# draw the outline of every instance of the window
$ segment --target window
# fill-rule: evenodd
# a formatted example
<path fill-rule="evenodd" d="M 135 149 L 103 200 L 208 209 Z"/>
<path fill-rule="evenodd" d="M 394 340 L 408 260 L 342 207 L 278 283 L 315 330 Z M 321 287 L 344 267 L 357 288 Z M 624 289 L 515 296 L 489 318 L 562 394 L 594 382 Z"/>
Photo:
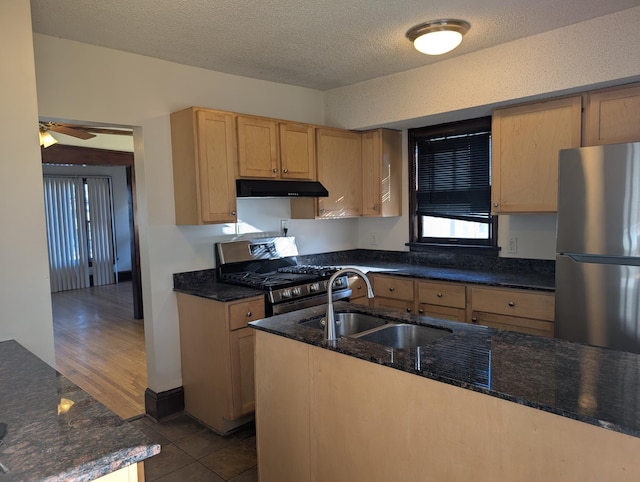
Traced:
<path fill-rule="evenodd" d="M 491 215 L 491 117 L 409 130 L 409 141 L 411 164 L 411 206 L 410 241 L 418 245 L 496 247 L 496 222 Z"/>

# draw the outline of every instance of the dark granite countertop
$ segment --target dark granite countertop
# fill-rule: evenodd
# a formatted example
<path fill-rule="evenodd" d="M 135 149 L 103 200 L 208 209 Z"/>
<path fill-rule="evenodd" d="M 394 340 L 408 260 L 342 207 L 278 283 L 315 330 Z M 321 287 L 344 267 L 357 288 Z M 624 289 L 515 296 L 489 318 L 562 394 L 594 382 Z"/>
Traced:
<path fill-rule="evenodd" d="M 148 458 L 160 452 L 160 445 L 152 442 L 134 427 L 119 417 L 15 341 L 0 342 L 0 422 L 7 423 L 7 433 L 0 448 L 0 463 L 10 471 L 6 474 L 0 473 L 0 481 L 87 481 L 92 480 Z M 68 401 L 74 402 L 66 412 L 59 410 Z"/>
<path fill-rule="evenodd" d="M 413 315 L 338 301 L 334 306 L 337 312 L 349 311 L 374 314 L 395 321 L 432 325 L 448 329 L 453 333 L 417 350 L 393 350 L 377 344 L 347 337 L 331 342 L 325 341 L 323 330 L 299 325 L 301 321 L 323 316 L 327 307 L 321 306 L 251 322 L 250 326 L 257 329 L 428 378 L 630 435 L 640 438 L 640 355 L 490 328 Z"/>
<path fill-rule="evenodd" d="M 298 264 L 311 264 L 330 265 L 338 267 L 355 267 L 365 272 L 382 272 L 395 275 L 432 280 L 457 282 L 490 286 L 548 291 L 555 291 L 555 279 L 554 262 L 545 260 L 509 259 L 502 258 L 487 260 L 483 257 L 463 256 L 456 256 L 450 259 L 427 257 L 412 253 L 358 250 L 340 252 L 297 256 Z M 259 295 L 264 293 L 254 289 L 227 284 L 218 281 L 215 269 L 202 270 L 174 274 L 174 291 L 226 302 Z"/>

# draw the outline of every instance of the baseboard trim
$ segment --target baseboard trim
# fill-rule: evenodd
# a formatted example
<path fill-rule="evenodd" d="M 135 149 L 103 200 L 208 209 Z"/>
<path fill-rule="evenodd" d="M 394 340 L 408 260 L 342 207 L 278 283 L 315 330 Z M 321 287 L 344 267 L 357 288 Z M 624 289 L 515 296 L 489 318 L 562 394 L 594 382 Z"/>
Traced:
<path fill-rule="evenodd" d="M 145 413 L 156 421 L 159 421 L 170 416 L 184 411 L 184 390 L 182 386 L 177 388 L 157 393 L 149 388 L 145 389 Z"/>
<path fill-rule="evenodd" d="M 119 282 L 132 281 L 132 272 L 133 271 L 130 270 L 126 271 L 119 271 L 118 274 L 118 280 Z"/>

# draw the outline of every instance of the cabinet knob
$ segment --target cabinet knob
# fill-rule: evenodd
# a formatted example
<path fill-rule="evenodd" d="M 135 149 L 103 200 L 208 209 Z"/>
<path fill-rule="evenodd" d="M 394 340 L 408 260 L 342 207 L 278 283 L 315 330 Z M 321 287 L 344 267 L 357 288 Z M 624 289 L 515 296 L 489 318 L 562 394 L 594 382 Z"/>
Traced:
<path fill-rule="evenodd" d="M 418 311 L 421 315 L 422 313 L 423 315 L 424 311 L 423 309 L 419 309 Z"/>
<path fill-rule="evenodd" d="M 509 307 L 514 307 L 515 305 L 516 304 L 512 301 L 509 301 L 508 304 Z"/>
<path fill-rule="evenodd" d="M 286 167 L 283 171 L 286 175 L 289 171 Z"/>
<path fill-rule="evenodd" d="M 406 310 L 409 314 L 412 310 L 411 308 L 407 307 Z"/>
<path fill-rule="evenodd" d="M 493 203 L 494 208 L 495 207 L 498 207 L 498 203 Z"/>
<path fill-rule="evenodd" d="M 437 297 L 440 298 L 444 297 L 443 296 L 443 294 L 439 292 L 438 294 L 437 292 Z"/>
<path fill-rule="evenodd" d="M 277 173 L 278 171 L 278 169 L 277 168 L 273 168 L 272 171 L 273 173 Z"/>
<path fill-rule="evenodd" d="M 250 311 L 249 310 L 246 314 L 247 317 L 251 317 L 252 316 L 252 312 Z"/>
<path fill-rule="evenodd" d="M 358 285 L 356 289 L 358 290 L 362 290 L 362 285 Z"/>
<path fill-rule="evenodd" d="M 231 214 L 231 215 L 235 216 L 237 214 L 236 211 L 232 211 Z"/>
<path fill-rule="evenodd" d="M 389 287 L 389 291 L 392 292 L 396 289 L 393 287 Z"/>
<path fill-rule="evenodd" d="M 478 321 L 477 317 L 472 317 L 471 319 L 472 323 L 477 323 Z"/>
<path fill-rule="evenodd" d="M 378 205 L 376 204 L 374 204 L 373 209 L 374 211 L 378 211 Z"/>

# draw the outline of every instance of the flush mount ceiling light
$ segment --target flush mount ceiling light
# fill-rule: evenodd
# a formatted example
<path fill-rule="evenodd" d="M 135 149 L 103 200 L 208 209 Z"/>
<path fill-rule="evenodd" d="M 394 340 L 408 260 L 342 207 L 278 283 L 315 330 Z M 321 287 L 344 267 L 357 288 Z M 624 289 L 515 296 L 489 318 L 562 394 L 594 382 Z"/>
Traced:
<path fill-rule="evenodd" d="M 470 29 L 470 25 L 467 21 L 452 19 L 441 19 L 424 23 L 411 28 L 406 34 L 407 38 L 412 42 L 417 50 L 428 55 L 440 55 L 450 51 L 457 47 L 462 42 L 462 36 Z"/>

